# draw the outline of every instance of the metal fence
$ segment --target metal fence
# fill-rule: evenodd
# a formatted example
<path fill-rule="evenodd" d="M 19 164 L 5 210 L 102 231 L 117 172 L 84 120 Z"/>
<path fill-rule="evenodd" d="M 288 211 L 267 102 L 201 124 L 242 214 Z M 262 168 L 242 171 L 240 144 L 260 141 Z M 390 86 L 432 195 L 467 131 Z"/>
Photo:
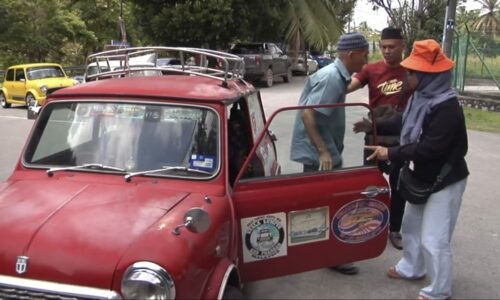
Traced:
<path fill-rule="evenodd" d="M 455 32 L 453 47 L 453 58 L 456 64 L 454 71 L 454 83 L 455 87 L 460 94 L 459 99 L 464 106 L 485 110 L 500 112 L 500 37 L 489 36 L 479 32 L 471 32 L 466 25 L 460 32 Z"/>

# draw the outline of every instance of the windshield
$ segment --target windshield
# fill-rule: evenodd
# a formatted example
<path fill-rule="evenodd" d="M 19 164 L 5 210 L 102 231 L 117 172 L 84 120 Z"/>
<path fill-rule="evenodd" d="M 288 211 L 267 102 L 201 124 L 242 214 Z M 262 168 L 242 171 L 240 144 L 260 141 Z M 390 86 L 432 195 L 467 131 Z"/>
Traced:
<path fill-rule="evenodd" d="M 63 71 L 60 67 L 54 66 L 37 66 L 39 67 L 35 67 L 27 68 L 27 78 L 30 80 L 34 80 L 46 78 L 66 77 Z"/>
<path fill-rule="evenodd" d="M 233 54 L 259 54 L 264 52 L 264 50 L 262 44 L 237 44 L 233 46 L 233 47 L 229 52 Z"/>
<path fill-rule="evenodd" d="M 152 172 L 150 176 L 168 176 L 206 178 L 212 176 L 217 172 L 219 164 L 219 118 L 213 110 L 203 107 L 121 103 L 83 103 L 67 102 L 49 104 L 40 116 L 32 139 L 25 154 L 25 164 L 50 168 L 78 166 L 88 164 L 95 164 L 107 166 L 106 170 L 102 168 L 86 168 L 85 170 L 95 172 L 109 172 L 111 167 L 124 170 L 130 173 L 161 169 L 167 166 L 181 166 L 178 171 Z M 188 169 L 196 169 L 204 172 L 184 172 Z"/>

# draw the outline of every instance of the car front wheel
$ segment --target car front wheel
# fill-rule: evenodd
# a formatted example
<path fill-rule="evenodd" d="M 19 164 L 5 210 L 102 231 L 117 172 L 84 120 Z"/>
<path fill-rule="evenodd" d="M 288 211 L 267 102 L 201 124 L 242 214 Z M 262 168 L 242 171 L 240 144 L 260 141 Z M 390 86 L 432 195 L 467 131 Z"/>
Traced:
<path fill-rule="evenodd" d="M 293 75 L 292 72 L 292 67 L 288 67 L 287 72 L 287 73 L 284 77 L 283 75 L 284 82 L 288 83 L 289 82 L 291 81 Z"/>
<path fill-rule="evenodd" d="M 26 101 L 26 105 L 29 109 L 29 107 L 33 107 L 37 105 L 36 102 L 36 100 L 34 96 L 32 95 L 34 94 L 28 93 L 26 96 L 25 103 Z"/>
<path fill-rule="evenodd" d="M 236 299 L 244 299 L 243 293 L 242 292 L 239 288 L 229 285 L 225 288 L 222 298 L 223 300 Z"/>
<path fill-rule="evenodd" d="M 271 68 L 269 68 L 266 73 L 266 86 L 268 87 L 272 87 L 273 85 L 274 80 L 274 76 L 273 72 Z"/>
<path fill-rule="evenodd" d="M 8 103 L 6 98 L 4 94 L 2 93 L 4 92 L 0 92 L 0 101 L 2 108 L 8 108 L 12 105 L 9 103 Z"/>

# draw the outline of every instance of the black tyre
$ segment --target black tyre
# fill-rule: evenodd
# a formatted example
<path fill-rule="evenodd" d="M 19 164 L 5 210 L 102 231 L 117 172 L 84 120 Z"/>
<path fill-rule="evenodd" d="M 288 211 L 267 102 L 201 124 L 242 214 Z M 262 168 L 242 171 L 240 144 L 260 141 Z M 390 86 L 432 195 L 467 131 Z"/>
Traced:
<path fill-rule="evenodd" d="M 26 96 L 25 100 L 27 108 L 33 107 L 37 105 L 36 98 L 32 95 L 34 94 L 28 93 Z"/>
<path fill-rule="evenodd" d="M 7 102 L 7 100 L 4 94 L 2 93 L 4 92 L 0 92 L 0 103 L 3 109 L 4 108 L 10 108 L 11 106 L 11 104 Z"/>
<path fill-rule="evenodd" d="M 242 300 L 240 299 L 245 299 L 241 290 L 241 289 L 238 288 L 230 285 L 227 285 L 224 291 L 222 299 L 226 300 L 233 299 Z"/>
<path fill-rule="evenodd" d="M 290 82 L 293 76 L 292 68 L 288 66 L 287 73 L 284 77 L 283 75 L 284 82 L 288 83 L 289 82 Z"/>
<path fill-rule="evenodd" d="M 274 77 L 273 70 L 270 68 L 266 71 L 265 84 L 268 87 L 272 87 L 274 82 Z"/>

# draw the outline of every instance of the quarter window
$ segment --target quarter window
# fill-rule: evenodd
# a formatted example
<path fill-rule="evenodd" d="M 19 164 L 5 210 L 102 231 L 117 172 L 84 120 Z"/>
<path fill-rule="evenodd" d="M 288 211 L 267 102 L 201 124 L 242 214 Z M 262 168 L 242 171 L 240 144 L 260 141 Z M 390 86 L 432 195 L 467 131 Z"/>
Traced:
<path fill-rule="evenodd" d="M 6 80 L 7 81 L 14 81 L 14 69 L 10 69 L 7 71 Z"/>

